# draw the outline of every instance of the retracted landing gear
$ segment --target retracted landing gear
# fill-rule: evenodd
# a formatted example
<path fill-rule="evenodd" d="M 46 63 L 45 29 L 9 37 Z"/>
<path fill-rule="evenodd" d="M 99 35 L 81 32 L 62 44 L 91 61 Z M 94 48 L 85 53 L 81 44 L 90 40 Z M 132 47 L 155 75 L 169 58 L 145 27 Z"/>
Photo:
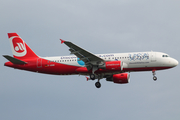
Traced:
<path fill-rule="evenodd" d="M 157 79 L 158 78 L 154 75 L 156 75 L 155 70 L 152 71 L 153 75 L 153 80 L 156 81 Z"/>

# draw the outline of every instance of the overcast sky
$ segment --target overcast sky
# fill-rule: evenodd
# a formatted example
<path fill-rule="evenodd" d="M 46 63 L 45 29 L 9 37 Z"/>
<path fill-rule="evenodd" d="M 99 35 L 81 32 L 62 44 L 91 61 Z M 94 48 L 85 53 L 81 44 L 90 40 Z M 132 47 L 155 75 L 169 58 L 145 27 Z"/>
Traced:
<path fill-rule="evenodd" d="M 176 0 L 93 0 L 89 1 L 75 0 L 27 0 L 2 0 L 0 6 L 0 40 L 1 38 L 0 51 L 0 55 L 12 55 L 11 49 L 7 35 L 8 32 L 17 32 L 21 37 L 31 48 L 36 53 L 40 56 L 54 56 L 69 55 L 68 47 L 63 44 L 61 46 L 59 38 L 68 40 L 93 53 L 116 53 L 125 52 L 148 51 L 155 51 L 164 52 L 168 54 L 172 57 L 180 61 L 180 8 L 180 1 Z M 118 119 L 127 120 L 180 120 L 180 81 L 179 66 L 172 69 L 157 72 L 158 79 L 155 83 L 152 79 L 152 71 L 131 73 L 131 80 L 129 84 L 123 85 L 115 84 L 110 82 L 106 82 L 105 79 L 101 80 L 102 87 L 98 90 L 94 85 L 96 81 L 86 81 L 85 76 L 57 76 L 41 74 L 12 69 L 4 66 L 6 59 L 0 56 L 0 61 L 1 65 L 0 69 L 1 73 L 0 80 L 0 120 L 49 120 L 58 119 L 63 120 L 67 119 L 80 120 L 84 119 L 87 120 L 120 120 Z"/>

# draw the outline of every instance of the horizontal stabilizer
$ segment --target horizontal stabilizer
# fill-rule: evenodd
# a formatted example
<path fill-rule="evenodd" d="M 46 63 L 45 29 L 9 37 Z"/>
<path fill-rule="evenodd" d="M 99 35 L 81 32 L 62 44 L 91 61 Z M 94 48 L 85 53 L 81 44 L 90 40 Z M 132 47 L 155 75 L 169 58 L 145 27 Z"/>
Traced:
<path fill-rule="evenodd" d="M 3 57 L 4 57 L 8 60 L 14 64 L 18 64 L 23 65 L 21 64 L 26 64 L 28 63 L 15 58 L 8 55 L 3 55 Z"/>

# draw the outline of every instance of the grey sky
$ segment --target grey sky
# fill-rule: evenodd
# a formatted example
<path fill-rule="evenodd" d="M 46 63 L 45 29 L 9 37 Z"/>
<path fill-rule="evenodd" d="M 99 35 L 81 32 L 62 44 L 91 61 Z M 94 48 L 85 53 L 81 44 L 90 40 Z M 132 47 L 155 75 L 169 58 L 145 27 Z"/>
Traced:
<path fill-rule="evenodd" d="M 68 47 L 60 44 L 60 38 L 70 41 L 93 53 L 109 53 L 124 52 L 147 51 L 153 50 L 167 53 L 174 58 L 180 61 L 179 51 L 180 37 L 180 1 L 176 0 L 113 0 L 109 1 L 105 0 L 94 0 L 88 1 L 74 0 L 32 0 L 28 1 L 20 0 L 6 0 L 1 2 L 0 7 L 0 17 L 1 55 L 7 54 L 12 55 L 7 34 L 9 32 L 17 32 L 33 50 L 36 53 L 40 56 L 54 56 L 69 55 Z M 40 74 L 8 68 L 3 66 L 7 60 L 0 56 L 1 67 L 0 90 L 0 120 L 24 120 L 41 119 L 45 120 L 54 119 L 73 119 L 77 120 L 81 119 L 92 120 L 100 119 L 107 120 L 111 119 L 114 120 L 124 119 L 129 120 L 150 120 L 154 119 L 171 120 L 180 120 L 180 98 L 179 93 L 180 87 L 179 75 L 180 66 L 172 69 L 157 72 L 158 81 L 152 81 L 152 72 L 143 72 L 131 73 L 130 83 L 125 85 L 118 85 L 101 79 L 102 87 L 97 90 L 94 85 L 95 81 L 86 81 L 85 76 L 57 76 Z"/>

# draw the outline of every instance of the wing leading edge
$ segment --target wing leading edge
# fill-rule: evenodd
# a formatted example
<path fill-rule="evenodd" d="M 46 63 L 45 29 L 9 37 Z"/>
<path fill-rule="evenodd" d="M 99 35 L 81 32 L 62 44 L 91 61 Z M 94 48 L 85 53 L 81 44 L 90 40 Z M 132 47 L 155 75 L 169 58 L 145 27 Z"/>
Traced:
<path fill-rule="evenodd" d="M 71 42 L 62 40 L 63 39 L 59 39 L 61 40 L 61 43 L 63 43 L 67 45 L 70 49 L 68 50 L 72 53 L 69 54 L 73 54 L 75 55 L 81 60 L 84 62 L 85 62 L 85 64 L 88 70 L 90 70 L 93 66 L 102 65 L 103 65 L 105 61 L 99 57 L 95 55 L 94 54 L 87 51 L 80 47 L 76 45 Z"/>

